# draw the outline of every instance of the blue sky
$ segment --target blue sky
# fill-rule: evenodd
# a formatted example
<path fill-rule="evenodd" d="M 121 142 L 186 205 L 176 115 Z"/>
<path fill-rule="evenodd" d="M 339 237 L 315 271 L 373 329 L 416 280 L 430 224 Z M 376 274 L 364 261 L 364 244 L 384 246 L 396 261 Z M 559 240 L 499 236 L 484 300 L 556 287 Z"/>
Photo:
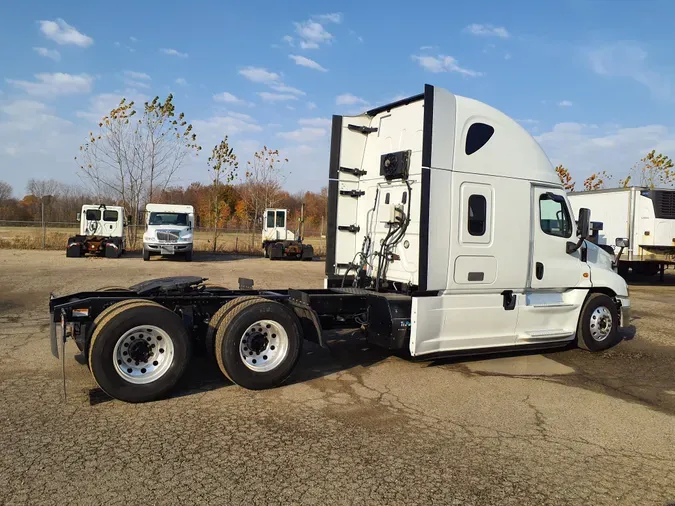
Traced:
<path fill-rule="evenodd" d="M 595 170 L 606 170 L 621 178 L 642 155 L 653 148 L 675 157 L 675 35 L 664 28 L 675 15 L 675 2 L 663 0 L 604 0 L 433 2 L 414 4 L 392 0 L 385 2 L 252 2 L 78 2 L 28 1 L 4 5 L 0 11 L 0 178 L 13 185 L 16 196 L 22 196 L 28 178 L 51 178 L 78 183 L 73 157 L 95 121 L 125 96 L 139 101 L 173 92 L 176 105 L 193 124 L 205 153 L 227 133 L 241 161 L 247 159 L 263 144 L 279 149 L 289 158 L 287 188 L 316 190 L 327 183 L 330 117 L 334 113 L 353 113 L 422 91 L 425 82 L 489 103 L 516 119 L 533 133 L 553 162 L 566 164 L 579 181 Z M 205 157 L 184 166 L 177 184 L 207 180 Z"/>

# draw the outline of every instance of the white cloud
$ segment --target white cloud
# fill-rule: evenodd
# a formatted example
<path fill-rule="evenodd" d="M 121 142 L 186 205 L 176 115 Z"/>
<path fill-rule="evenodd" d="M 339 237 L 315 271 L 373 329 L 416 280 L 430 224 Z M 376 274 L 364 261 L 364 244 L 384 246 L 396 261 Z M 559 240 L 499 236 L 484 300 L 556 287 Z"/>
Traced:
<path fill-rule="evenodd" d="M 23 90 L 30 95 L 45 97 L 83 93 L 87 93 L 91 91 L 92 87 L 93 78 L 86 74 L 75 75 L 64 73 L 41 73 L 35 75 L 36 82 L 25 81 L 21 80 L 6 79 L 7 82 Z"/>
<path fill-rule="evenodd" d="M 327 130 L 323 128 L 307 127 L 303 127 L 297 130 L 286 132 L 278 132 L 277 135 L 282 138 L 296 142 L 311 142 L 326 136 Z"/>
<path fill-rule="evenodd" d="M 481 36 L 491 36 L 506 39 L 510 37 L 509 32 L 503 27 L 497 27 L 490 24 L 471 24 L 464 29 L 464 31 L 474 35 Z"/>
<path fill-rule="evenodd" d="M 249 122 L 254 122 L 253 118 L 249 115 L 241 113 L 230 111 L 229 110 L 228 115 L 234 118 Z"/>
<path fill-rule="evenodd" d="M 312 102 L 308 102 L 307 104 L 307 108 L 310 110 L 316 109 L 317 107 L 316 103 Z"/>
<path fill-rule="evenodd" d="M 297 100 L 297 96 L 292 94 L 282 93 L 258 92 L 258 96 L 259 95 L 263 101 L 273 103 L 281 101 Z"/>
<path fill-rule="evenodd" d="M 181 86 L 187 86 L 187 80 L 181 77 L 182 78 L 179 78 L 175 79 L 175 83 Z"/>
<path fill-rule="evenodd" d="M 336 105 L 357 105 L 355 104 L 363 105 L 368 105 L 368 102 L 361 98 L 356 96 L 349 93 L 345 93 L 347 94 L 342 94 L 336 97 Z"/>
<path fill-rule="evenodd" d="M 87 47 L 94 43 L 92 38 L 83 34 L 73 27 L 67 24 L 64 20 L 59 18 L 54 21 L 43 20 L 39 22 L 41 31 L 45 37 L 61 45 L 67 45 L 71 44 L 81 47 Z"/>
<path fill-rule="evenodd" d="M 509 53 L 505 53 L 504 58 L 506 60 L 510 60 L 512 57 L 513 56 Z"/>
<path fill-rule="evenodd" d="M 51 50 L 46 48 L 40 47 L 34 47 L 33 50 L 42 56 L 51 59 L 55 61 L 59 61 L 61 57 L 59 51 L 55 50 Z"/>
<path fill-rule="evenodd" d="M 146 73 L 138 72 L 126 70 L 124 73 L 125 76 L 132 79 L 143 80 L 149 80 L 152 78 Z"/>
<path fill-rule="evenodd" d="M 141 88 L 145 89 L 149 89 L 150 88 L 150 84 L 146 82 L 142 81 L 139 81 L 131 79 L 124 79 L 124 84 L 129 87 L 133 89 Z"/>
<path fill-rule="evenodd" d="M 287 35 L 283 37 L 282 40 L 292 47 L 294 47 L 294 40 L 292 36 L 288 35 Z"/>
<path fill-rule="evenodd" d="M 319 71 L 324 72 L 328 70 L 315 61 L 306 57 L 298 55 L 288 55 L 297 65 L 302 66 Z"/>
<path fill-rule="evenodd" d="M 430 56 L 421 56 L 413 55 L 412 59 L 418 62 L 420 66 L 426 70 L 434 73 L 447 72 L 453 72 L 472 77 L 478 77 L 483 75 L 484 73 L 460 67 L 457 61 L 454 57 L 450 56 L 439 55 L 438 57 Z"/>
<path fill-rule="evenodd" d="M 539 120 L 533 119 L 517 119 L 516 121 L 522 124 L 538 124 L 539 122 Z"/>
<path fill-rule="evenodd" d="M 280 75 L 276 73 L 271 72 L 264 68 L 258 67 L 249 66 L 239 71 L 239 74 L 243 76 L 247 79 L 253 82 L 259 83 L 270 84 L 274 84 L 278 83 L 280 79 Z"/>
<path fill-rule="evenodd" d="M 274 89 L 276 91 L 284 93 L 291 93 L 296 95 L 303 96 L 307 94 L 303 91 L 293 87 L 282 84 L 278 84 L 280 85 L 270 85 L 270 88 Z"/>
<path fill-rule="evenodd" d="M 574 104 L 570 101 L 566 100 L 559 101 L 557 105 L 560 107 L 570 107 Z"/>
<path fill-rule="evenodd" d="M 333 35 L 327 31 L 321 23 L 310 19 L 306 21 L 298 23 L 295 23 L 296 31 L 301 40 L 301 47 L 305 49 L 313 49 L 318 48 L 320 44 L 327 44 L 333 39 Z"/>
<path fill-rule="evenodd" d="M 175 56 L 181 58 L 188 58 L 189 55 L 187 53 L 179 52 L 178 50 L 170 48 L 163 48 L 159 50 L 166 55 Z"/>
<path fill-rule="evenodd" d="M 314 127 L 319 127 L 326 128 L 331 125 L 331 119 L 325 118 L 315 117 L 317 118 L 309 118 L 299 119 L 298 122 L 300 125 Z"/>
<path fill-rule="evenodd" d="M 596 48 L 585 50 L 585 56 L 592 71 L 601 76 L 625 78 L 631 79 L 648 88 L 653 96 L 661 100 L 672 101 L 675 97 L 675 92 L 671 77 L 651 69 L 647 62 L 648 53 L 635 42 L 621 41 Z"/>
<path fill-rule="evenodd" d="M 138 39 L 136 37 L 132 36 L 129 37 L 129 38 L 131 42 L 138 42 Z"/>
<path fill-rule="evenodd" d="M 229 92 L 222 92 L 217 94 L 213 95 L 213 100 L 217 102 L 230 104 L 235 105 L 251 105 L 243 99 L 237 97 Z"/>
<path fill-rule="evenodd" d="M 90 121 L 97 124 L 105 116 L 110 114 L 111 110 L 119 106 L 122 99 L 125 98 L 127 103 L 134 101 L 138 106 L 150 98 L 136 90 L 125 90 L 124 94 L 120 93 L 104 93 L 92 96 L 89 101 L 89 106 L 87 110 L 80 110 L 76 112 L 76 116 Z"/>
<path fill-rule="evenodd" d="M 554 126 L 552 130 L 535 137 L 555 165 L 561 163 L 570 170 L 580 187 L 584 179 L 594 172 L 605 170 L 614 176 L 614 183 L 628 174 L 630 169 L 640 158 L 653 149 L 669 156 L 675 156 L 675 132 L 663 125 L 649 125 L 638 127 L 625 128 L 615 125 L 598 126 L 575 123 L 559 123 Z"/>
<path fill-rule="evenodd" d="M 342 13 L 331 13 L 327 14 L 316 15 L 312 16 L 312 20 L 313 19 L 320 22 L 340 24 L 343 19 Z"/>

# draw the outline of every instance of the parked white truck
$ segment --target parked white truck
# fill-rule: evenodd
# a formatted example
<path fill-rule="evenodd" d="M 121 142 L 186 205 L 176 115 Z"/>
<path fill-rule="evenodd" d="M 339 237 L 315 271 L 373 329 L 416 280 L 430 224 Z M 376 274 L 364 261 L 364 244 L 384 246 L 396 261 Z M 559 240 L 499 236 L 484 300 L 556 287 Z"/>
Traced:
<path fill-rule="evenodd" d="M 610 254 L 588 241 L 590 211 L 581 208 L 575 221 L 567 196 L 549 160 L 534 139 L 517 122 L 488 105 L 427 84 L 424 93 L 350 117 L 333 116 L 330 158 L 326 273 L 324 289 L 252 289 L 253 281 L 241 279 L 238 291 L 208 287 L 200 276 L 148 280 L 118 292 L 72 294 L 50 300 L 53 354 L 62 356 L 64 335 L 73 337 L 87 359 L 97 384 L 112 397 L 133 402 L 157 399 L 172 389 L 186 369 L 193 339 L 201 339 L 225 376 L 244 388 L 261 389 L 277 386 L 288 378 L 300 358 L 303 338 L 325 345 L 324 328 L 360 328 L 368 342 L 392 350 L 406 350 L 414 357 L 513 350 L 563 348 L 573 344 L 597 353 L 621 342 L 620 327 L 628 325 L 631 305 L 625 280 L 613 271 Z"/>
<path fill-rule="evenodd" d="M 95 255 L 103 255 L 109 258 L 116 258 L 122 255 L 126 247 L 126 228 L 127 222 L 125 216 L 124 208 L 119 206 L 108 206 L 101 204 L 84 204 L 76 217 L 79 224 L 79 234 L 68 238 L 66 252 L 66 257 L 82 257 L 86 254 Z"/>
<path fill-rule="evenodd" d="M 143 237 L 143 260 L 148 261 L 152 255 L 182 255 L 186 261 L 191 261 L 193 254 L 194 230 L 195 223 L 193 206 L 188 205 L 156 204 L 148 203 L 145 212 L 146 227 Z"/>
<path fill-rule="evenodd" d="M 598 231 L 596 239 L 598 244 L 613 248 L 618 258 L 618 273 L 625 276 L 629 270 L 636 274 L 649 275 L 662 274 L 666 265 L 675 264 L 675 189 L 652 189 L 641 187 L 611 189 L 569 193 L 568 198 L 576 214 L 581 207 L 590 208 L 594 221 L 602 222 L 602 230 Z M 619 256 L 620 246 L 616 245 L 618 239 L 620 244 L 622 238 L 628 238 L 627 245 Z"/>

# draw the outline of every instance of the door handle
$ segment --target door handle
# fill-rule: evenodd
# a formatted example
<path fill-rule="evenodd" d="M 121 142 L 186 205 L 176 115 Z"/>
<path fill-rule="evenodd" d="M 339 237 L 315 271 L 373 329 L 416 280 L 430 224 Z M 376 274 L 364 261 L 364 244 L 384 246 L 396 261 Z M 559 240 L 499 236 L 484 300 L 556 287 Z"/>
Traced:
<path fill-rule="evenodd" d="M 536 268 L 535 273 L 538 280 L 542 280 L 544 273 L 544 267 L 543 263 L 539 262 L 536 262 Z"/>

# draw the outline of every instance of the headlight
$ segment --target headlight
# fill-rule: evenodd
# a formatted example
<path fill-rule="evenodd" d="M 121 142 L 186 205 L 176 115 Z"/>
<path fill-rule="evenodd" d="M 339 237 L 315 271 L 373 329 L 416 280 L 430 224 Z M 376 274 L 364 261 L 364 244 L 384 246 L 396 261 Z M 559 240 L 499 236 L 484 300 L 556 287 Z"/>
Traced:
<path fill-rule="evenodd" d="M 189 242 L 191 242 L 193 239 L 193 235 L 191 234 L 187 234 L 180 237 L 180 241 Z"/>

